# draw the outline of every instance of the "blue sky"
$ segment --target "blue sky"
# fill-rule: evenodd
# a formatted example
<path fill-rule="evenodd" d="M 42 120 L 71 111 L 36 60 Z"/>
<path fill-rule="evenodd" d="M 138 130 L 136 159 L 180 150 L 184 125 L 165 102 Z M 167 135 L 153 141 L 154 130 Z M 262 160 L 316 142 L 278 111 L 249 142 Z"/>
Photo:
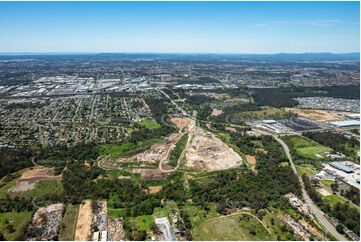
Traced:
<path fill-rule="evenodd" d="M 290 52 L 294 53 L 307 52 L 359 52 L 360 38 L 360 23 L 359 2 L 0 2 L 0 52 L 166 52 L 227 53 L 269 53 Z"/>

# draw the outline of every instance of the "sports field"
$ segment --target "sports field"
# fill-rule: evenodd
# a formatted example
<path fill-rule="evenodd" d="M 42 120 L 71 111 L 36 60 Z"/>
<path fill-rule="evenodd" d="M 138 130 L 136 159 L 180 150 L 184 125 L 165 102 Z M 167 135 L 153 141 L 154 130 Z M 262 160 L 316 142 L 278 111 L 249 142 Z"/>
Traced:
<path fill-rule="evenodd" d="M 240 240 L 247 241 L 268 240 L 272 240 L 271 236 L 265 227 L 255 218 L 247 214 L 235 214 L 232 215 L 210 219 L 201 224 L 198 229 L 198 235 L 193 239 L 198 240 L 207 240 L 230 241 Z"/>

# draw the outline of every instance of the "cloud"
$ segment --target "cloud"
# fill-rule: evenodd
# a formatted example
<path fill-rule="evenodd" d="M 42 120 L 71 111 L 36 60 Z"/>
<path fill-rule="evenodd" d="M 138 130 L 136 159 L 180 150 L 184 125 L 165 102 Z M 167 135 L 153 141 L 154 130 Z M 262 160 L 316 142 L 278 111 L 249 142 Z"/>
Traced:
<path fill-rule="evenodd" d="M 260 23 L 252 26 L 255 27 L 267 27 L 273 25 L 277 25 L 289 23 L 286 21 L 270 21 L 272 22 Z"/>
<path fill-rule="evenodd" d="M 289 21 L 285 21 L 281 20 L 268 22 L 263 23 L 259 23 L 252 26 L 253 27 L 266 27 L 278 25 L 289 24 L 309 25 L 314 26 L 322 26 L 326 27 L 329 26 L 333 26 L 337 24 L 342 22 L 341 20 L 333 19 L 320 19 L 318 20 L 303 20 Z"/>
<path fill-rule="evenodd" d="M 295 23 L 300 24 L 306 25 L 321 26 L 333 26 L 343 21 L 335 19 L 324 19 L 322 20 L 300 20 L 295 22 Z"/>

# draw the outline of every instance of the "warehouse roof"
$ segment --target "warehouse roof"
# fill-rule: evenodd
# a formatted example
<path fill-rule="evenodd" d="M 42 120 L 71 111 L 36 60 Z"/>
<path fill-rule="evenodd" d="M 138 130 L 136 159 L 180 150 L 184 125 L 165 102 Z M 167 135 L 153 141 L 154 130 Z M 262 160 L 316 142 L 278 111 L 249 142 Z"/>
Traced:
<path fill-rule="evenodd" d="M 360 125 L 360 121 L 358 120 L 347 120 L 345 121 L 340 121 L 330 122 L 331 124 L 336 126 L 339 127 L 355 126 L 359 126 Z"/>
<path fill-rule="evenodd" d="M 341 170 L 347 173 L 351 173 L 355 171 L 354 170 L 352 167 L 348 166 L 341 162 L 332 162 L 329 164 L 337 169 Z"/>

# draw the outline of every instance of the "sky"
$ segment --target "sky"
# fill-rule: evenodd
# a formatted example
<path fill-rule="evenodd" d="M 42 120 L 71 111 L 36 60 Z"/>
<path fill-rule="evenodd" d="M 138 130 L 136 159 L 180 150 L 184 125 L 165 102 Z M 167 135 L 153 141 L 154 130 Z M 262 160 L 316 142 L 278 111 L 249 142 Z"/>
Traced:
<path fill-rule="evenodd" d="M 0 52 L 4 53 L 19 52 L 141 52 L 164 53 L 276 53 L 331 52 L 335 53 L 360 52 L 360 7 L 359 2 L 0 2 Z"/>

